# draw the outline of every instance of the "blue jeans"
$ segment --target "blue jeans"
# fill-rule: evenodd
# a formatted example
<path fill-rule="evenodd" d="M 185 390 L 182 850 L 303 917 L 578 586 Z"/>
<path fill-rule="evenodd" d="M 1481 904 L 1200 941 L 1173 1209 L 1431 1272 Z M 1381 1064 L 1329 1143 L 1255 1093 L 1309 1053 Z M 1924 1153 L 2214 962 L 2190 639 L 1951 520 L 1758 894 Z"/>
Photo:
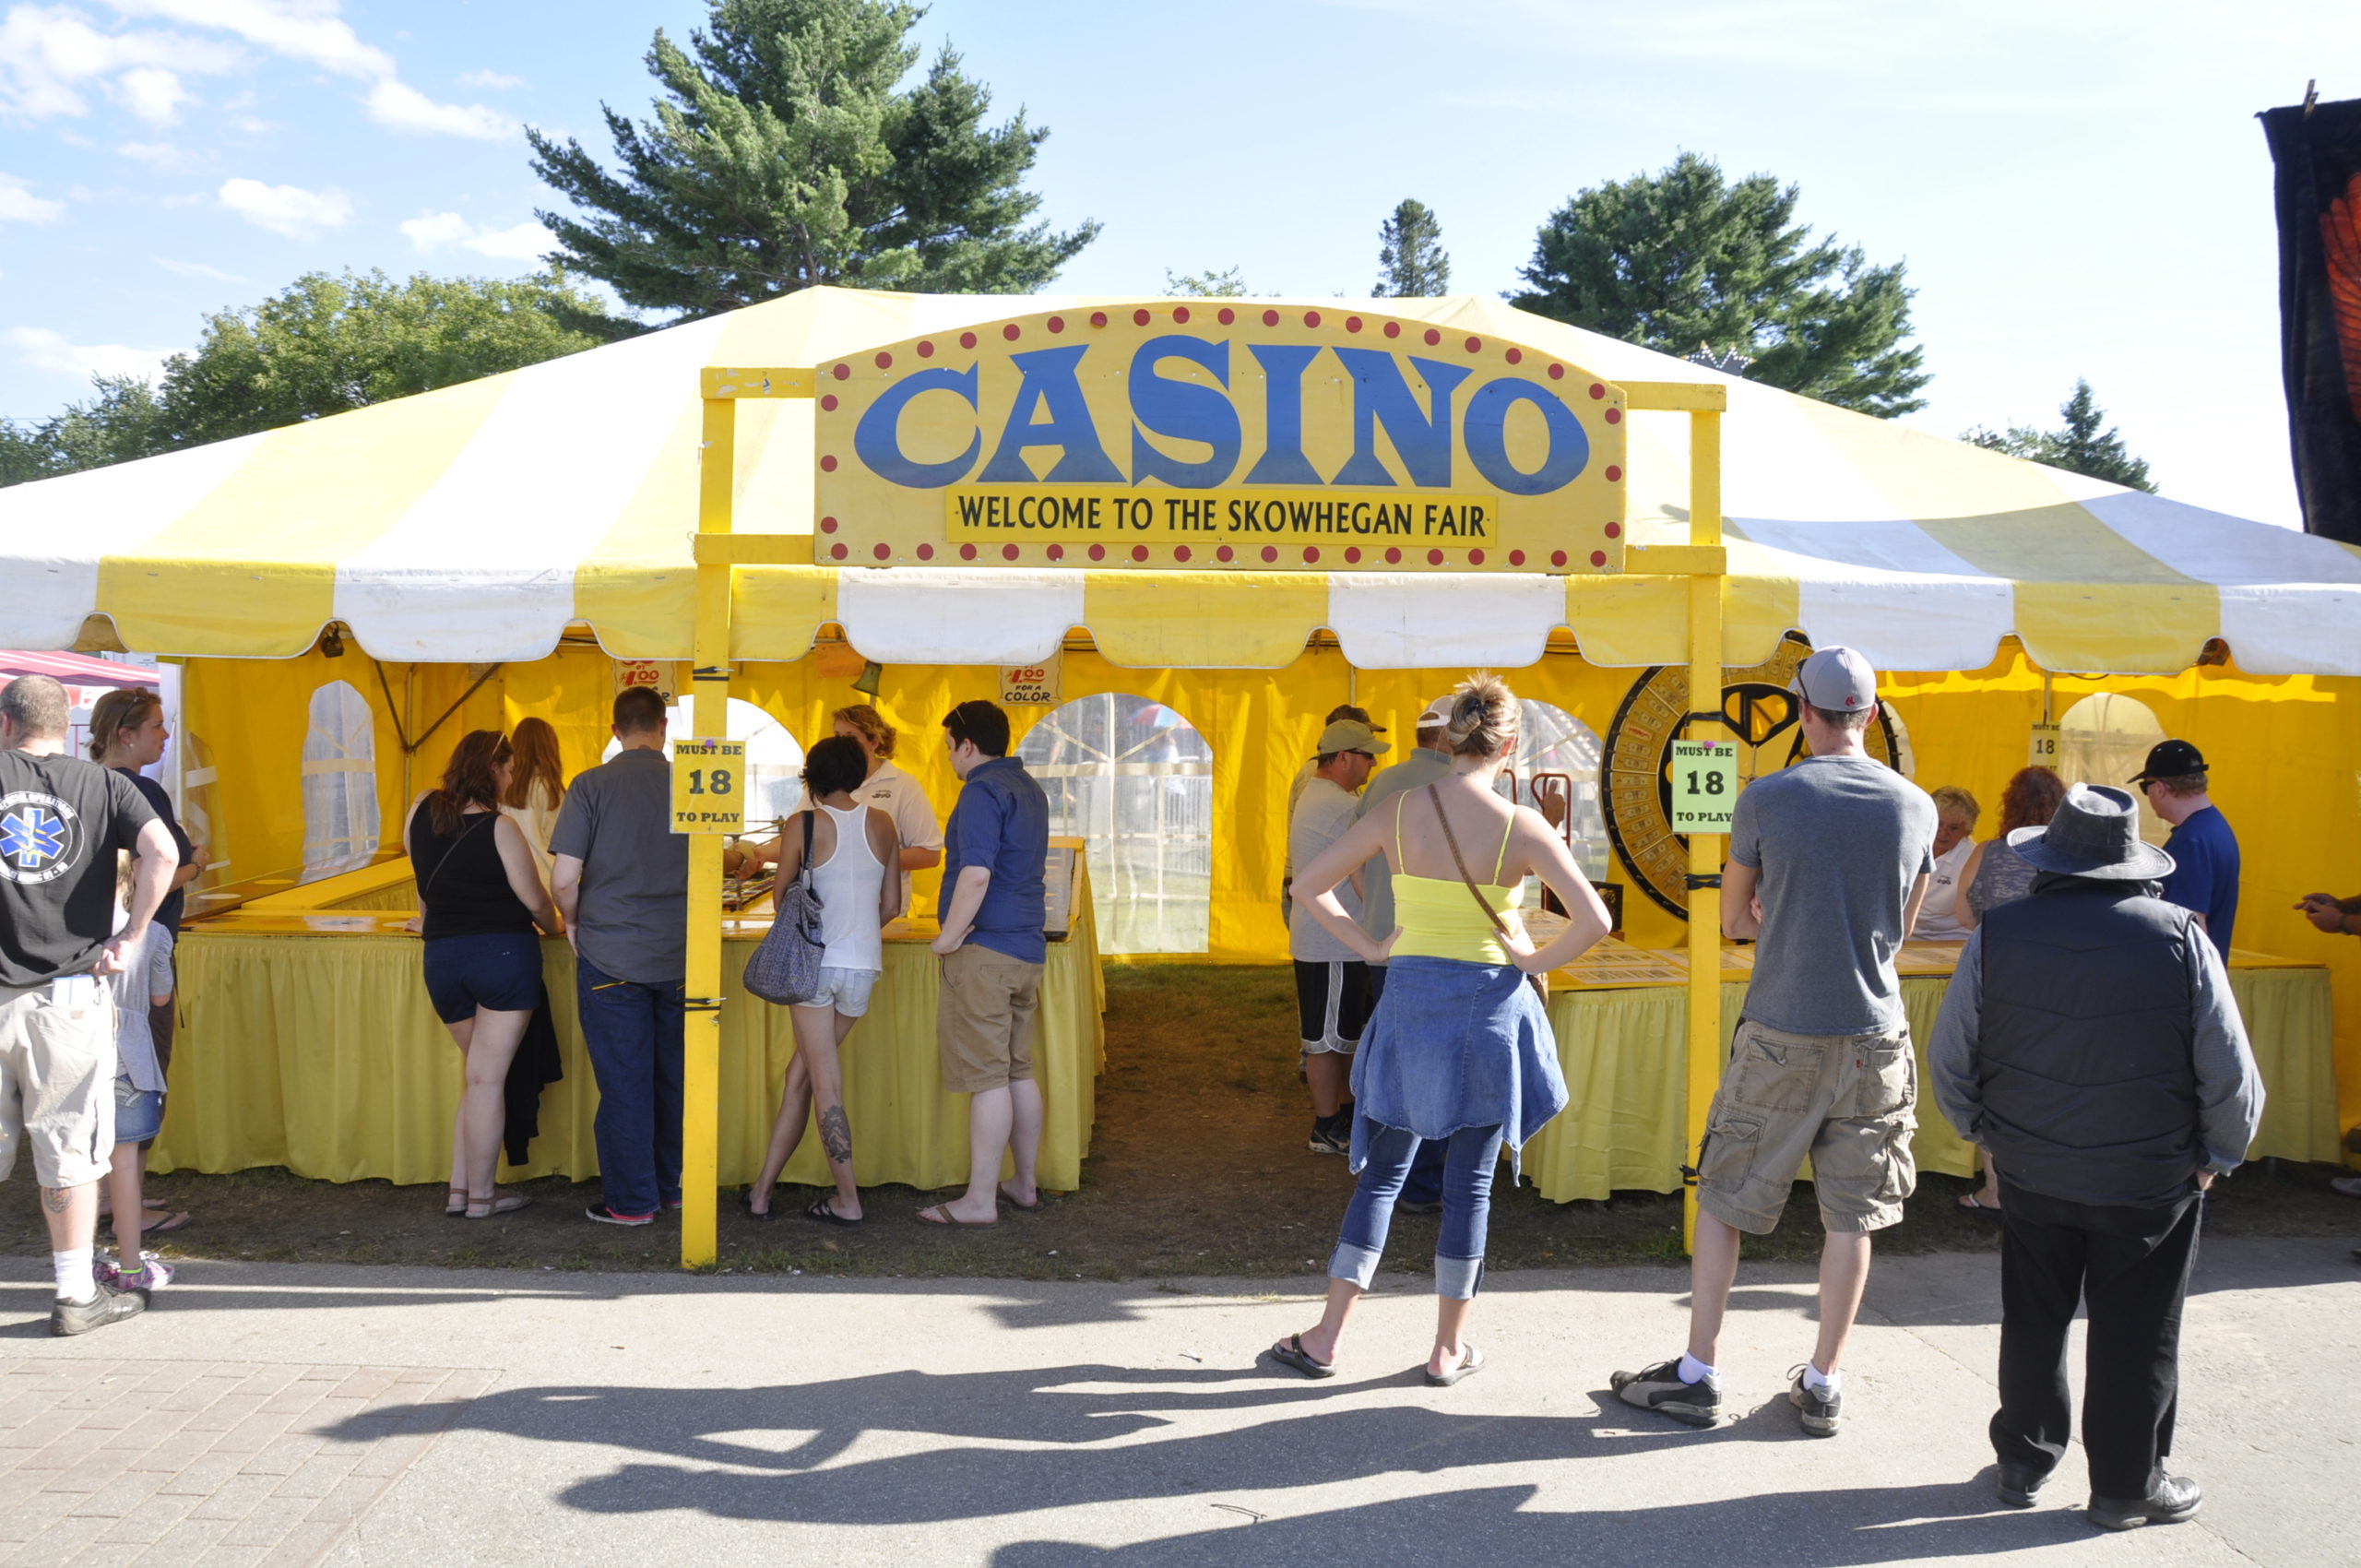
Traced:
<path fill-rule="evenodd" d="M 684 983 L 647 984 L 616 980 L 577 956 L 577 988 L 581 1026 L 601 1098 L 593 1125 L 605 1202 L 618 1215 L 646 1215 L 680 1197 L 683 1112 Z"/>
<path fill-rule="evenodd" d="M 1436 1140 L 1421 1140 L 1397 1201 L 1407 1204 L 1432 1204 L 1441 1200 L 1446 1145 Z M 1373 964 L 1368 968 L 1370 1009 L 1372 1016 L 1382 1001 L 1388 966 Z"/>
<path fill-rule="evenodd" d="M 1480 1279 L 1489 1222 L 1489 1192 L 1502 1141 L 1501 1125 L 1459 1128 L 1446 1143 L 1442 1187 L 1442 1208 L 1434 1266 L 1437 1295 L 1457 1300 L 1472 1300 Z M 1372 1281 L 1382 1254 L 1394 1210 L 1420 1139 L 1405 1129 L 1371 1123 L 1363 1129 L 1368 1156 L 1344 1221 L 1329 1269 L 1330 1278 L 1349 1280 L 1366 1290 Z"/>

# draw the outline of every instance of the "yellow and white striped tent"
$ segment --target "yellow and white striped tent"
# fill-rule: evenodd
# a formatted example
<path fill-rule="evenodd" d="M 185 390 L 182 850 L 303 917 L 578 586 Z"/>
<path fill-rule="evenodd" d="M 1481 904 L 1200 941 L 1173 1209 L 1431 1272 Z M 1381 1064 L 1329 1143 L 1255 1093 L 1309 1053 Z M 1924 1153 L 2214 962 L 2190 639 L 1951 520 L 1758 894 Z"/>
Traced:
<path fill-rule="evenodd" d="M 1006 297 L 902 295 L 822 289 L 569 358 L 319 422 L 0 493 L 0 647 L 113 647 L 173 655 L 285 657 L 302 652 L 332 620 L 388 662 L 524 660 L 546 656 L 576 622 L 617 657 L 677 658 L 688 652 L 701 366 L 813 364 L 867 346 L 1000 317 Z M 1732 540 L 1727 651 L 1733 664 L 1759 660 L 1787 628 L 1862 648 L 1881 669 L 1980 670 L 2011 634 L 2045 669 L 2179 671 L 2217 635 L 2248 672 L 2361 675 L 2361 559 L 2339 545 L 2032 465 L 1693 366 L 1477 298 L 1382 301 L 1385 311 L 1528 345 L 1615 380 L 1727 380 L 1724 484 Z M 1561 625 L 1597 666 L 1643 665 L 1683 658 L 1682 586 L 1675 580 L 1497 574 L 1124 573 L 789 566 L 742 572 L 737 653 L 745 659 L 795 660 L 832 621 L 867 658 L 904 665 L 1016 664 L 1041 659 L 1079 625 L 1110 662 L 1130 667 L 1281 668 L 1324 627 L 1357 669 L 1531 664 Z M 742 407 L 736 523 L 741 531 L 812 531 L 812 406 L 778 401 Z M 1633 540 L 1685 539 L 1686 417 L 1641 413 L 1632 418 L 1630 488 Z M 1034 299 L 1028 308 L 1085 308 L 1093 301 Z"/>

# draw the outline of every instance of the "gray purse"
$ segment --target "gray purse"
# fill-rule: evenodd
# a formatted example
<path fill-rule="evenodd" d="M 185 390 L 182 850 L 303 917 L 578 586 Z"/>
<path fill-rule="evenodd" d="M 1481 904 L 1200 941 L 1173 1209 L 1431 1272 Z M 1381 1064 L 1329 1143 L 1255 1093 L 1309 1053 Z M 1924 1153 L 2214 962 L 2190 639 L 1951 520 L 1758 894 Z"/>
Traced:
<path fill-rule="evenodd" d="M 795 1005 L 810 1001 L 820 990 L 819 973 L 825 947 L 821 920 L 822 900 L 813 883 L 813 813 L 804 812 L 802 851 L 796 878 L 774 893 L 774 923 L 747 962 L 742 977 L 747 991 L 761 999 L 778 1005 Z"/>

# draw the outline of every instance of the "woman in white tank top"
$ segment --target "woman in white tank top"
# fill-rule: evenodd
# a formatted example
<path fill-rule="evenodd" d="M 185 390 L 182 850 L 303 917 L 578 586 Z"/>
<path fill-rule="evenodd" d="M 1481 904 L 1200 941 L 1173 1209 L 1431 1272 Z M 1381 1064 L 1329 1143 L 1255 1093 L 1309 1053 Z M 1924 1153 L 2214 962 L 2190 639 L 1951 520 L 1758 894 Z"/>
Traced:
<path fill-rule="evenodd" d="M 901 913 L 901 878 L 885 874 L 899 860 L 900 844 L 891 817 L 852 797 L 866 778 L 866 759 L 856 741 L 836 736 L 813 745 L 802 774 L 809 811 L 814 815 L 812 857 L 813 887 L 819 897 L 824 947 L 818 993 L 790 1010 L 796 1041 L 762 1170 L 743 1200 L 751 1215 L 770 1218 L 773 1187 L 814 1114 L 836 1190 L 802 1210 L 806 1218 L 835 1226 L 859 1225 L 863 1212 L 853 1172 L 851 1135 L 844 1104 L 839 1049 L 867 1008 L 872 989 L 883 968 L 882 927 Z M 780 887 L 798 874 L 803 852 L 802 825 L 791 818 L 776 849 Z"/>

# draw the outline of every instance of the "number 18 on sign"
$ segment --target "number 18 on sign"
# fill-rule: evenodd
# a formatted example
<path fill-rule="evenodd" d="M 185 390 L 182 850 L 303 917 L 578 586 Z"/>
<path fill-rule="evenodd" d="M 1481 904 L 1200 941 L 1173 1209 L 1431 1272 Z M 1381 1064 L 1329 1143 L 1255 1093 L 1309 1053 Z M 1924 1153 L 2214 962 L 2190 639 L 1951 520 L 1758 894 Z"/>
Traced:
<path fill-rule="evenodd" d="M 671 761 L 671 831 L 677 834 L 733 834 L 744 831 L 745 742 L 703 736 L 674 741 Z"/>
<path fill-rule="evenodd" d="M 1731 826 L 1738 790 L 1737 745 L 1731 742 L 1675 741 L 1672 745 L 1672 826 L 1678 834 L 1726 835 Z"/>

